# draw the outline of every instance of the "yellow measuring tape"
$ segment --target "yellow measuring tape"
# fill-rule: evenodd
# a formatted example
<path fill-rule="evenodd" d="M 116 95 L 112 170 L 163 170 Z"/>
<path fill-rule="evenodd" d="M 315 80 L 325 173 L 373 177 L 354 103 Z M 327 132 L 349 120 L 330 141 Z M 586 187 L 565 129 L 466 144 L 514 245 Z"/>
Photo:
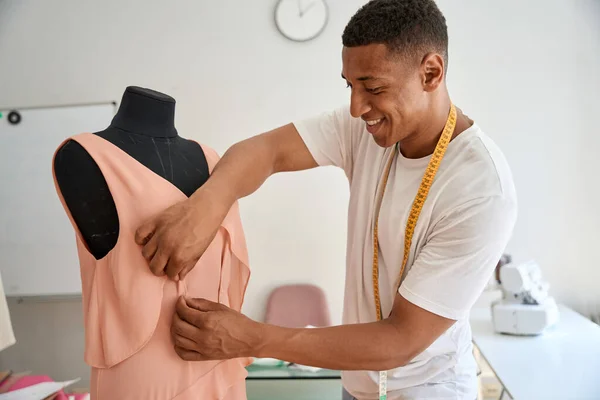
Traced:
<path fill-rule="evenodd" d="M 451 139 L 456 125 L 457 115 L 455 105 L 451 104 L 450 112 L 443 131 L 439 139 L 434 152 L 428 164 L 416 196 L 412 205 L 411 211 L 406 224 L 403 259 L 400 273 L 395 283 L 396 292 L 398 291 L 407 262 L 414 232 L 417 221 L 432 184 L 437 171 Z M 379 214 L 392 163 L 396 154 L 398 144 L 393 149 L 385 170 L 380 192 L 376 206 L 373 236 L 374 249 L 373 258 L 373 283 L 377 321 L 383 319 L 379 289 L 379 278 L 378 257 L 379 253 L 378 230 L 378 224 Z M 379 376 L 379 396 L 380 400 L 387 400 L 387 371 L 380 371 Z"/>

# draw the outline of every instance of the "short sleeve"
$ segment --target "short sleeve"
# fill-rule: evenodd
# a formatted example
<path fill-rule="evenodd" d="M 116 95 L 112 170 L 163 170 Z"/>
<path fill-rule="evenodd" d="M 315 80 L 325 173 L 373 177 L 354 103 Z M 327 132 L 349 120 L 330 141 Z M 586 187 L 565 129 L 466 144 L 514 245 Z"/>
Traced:
<path fill-rule="evenodd" d="M 458 320 L 467 318 L 471 308 L 486 286 L 512 234 L 517 212 L 516 200 L 498 195 L 470 201 L 454 209 L 439 221 L 435 226 L 422 249 L 417 255 L 411 268 L 399 289 L 399 293 L 410 302 L 431 312 L 450 319 Z"/>
<path fill-rule="evenodd" d="M 312 117 L 297 121 L 293 123 L 311 154 L 317 163 L 321 166 L 336 166 L 342 168 L 350 179 L 353 162 L 353 138 L 356 128 L 356 119 L 352 117 L 348 105 Z"/>

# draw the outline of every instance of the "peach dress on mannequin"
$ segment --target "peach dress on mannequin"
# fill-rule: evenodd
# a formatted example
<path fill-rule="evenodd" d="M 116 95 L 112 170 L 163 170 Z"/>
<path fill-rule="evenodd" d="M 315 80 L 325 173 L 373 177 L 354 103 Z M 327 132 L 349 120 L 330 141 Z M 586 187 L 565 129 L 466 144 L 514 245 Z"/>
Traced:
<path fill-rule="evenodd" d="M 85 333 L 85 362 L 91 366 L 91 400 L 235 400 L 246 399 L 245 382 L 248 359 L 193 362 L 183 361 L 175 352 L 170 333 L 170 328 L 177 299 L 183 294 L 219 302 L 240 312 L 250 274 L 246 244 L 237 203 L 230 210 L 214 239 L 194 268 L 182 281 L 175 282 L 165 277 L 154 276 L 134 239 L 135 231 L 140 224 L 175 203 L 187 199 L 186 195 L 168 181 L 155 173 L 109 141 L 88 132 L 70 137 L 81 144 L 96 162 L 106 180 L 117 209 L 119 220 L 119 236 L 116 246 L 102 259 L 96 260 L 88 250 L 67 207 L 54 177 L 57 193 L 75 230 L 81 276 Z M 211 172 L 219 158 L 216 152 L 207 146 L 202 146 Z"/>

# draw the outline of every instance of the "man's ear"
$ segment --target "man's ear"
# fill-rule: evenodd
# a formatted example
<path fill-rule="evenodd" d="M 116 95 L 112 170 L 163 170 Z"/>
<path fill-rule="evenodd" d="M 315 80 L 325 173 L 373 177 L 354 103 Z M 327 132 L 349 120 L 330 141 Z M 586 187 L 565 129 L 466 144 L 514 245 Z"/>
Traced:
<path fill-rule="evenodd" d="M 444 60 L 442 56 L 436 53 L 429 53 L 424 56 L 420 66 L 423 89 L 428 92 L 433 92 L 441 85 L 445 77 L 445 69 Z"/>

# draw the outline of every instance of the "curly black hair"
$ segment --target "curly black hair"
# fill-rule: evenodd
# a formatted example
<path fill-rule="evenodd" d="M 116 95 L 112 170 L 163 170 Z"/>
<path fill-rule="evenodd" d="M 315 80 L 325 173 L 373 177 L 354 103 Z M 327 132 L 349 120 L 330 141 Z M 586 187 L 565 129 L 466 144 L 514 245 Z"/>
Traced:
<path fill-rule="evenodd" d="M 448 60 L 448 37 L 446 21 L 444 16 L 437 6 L 434 0 L 371 0 L 360 8 L 350 20 L 344 30 L 342 37 L 343 47 L 353 47 L 374 44 L 385 44 L 392 54 L 420 58 L 430 51 L 436 52 L 444 58 L 445 68 L 447 68 Z"/>

